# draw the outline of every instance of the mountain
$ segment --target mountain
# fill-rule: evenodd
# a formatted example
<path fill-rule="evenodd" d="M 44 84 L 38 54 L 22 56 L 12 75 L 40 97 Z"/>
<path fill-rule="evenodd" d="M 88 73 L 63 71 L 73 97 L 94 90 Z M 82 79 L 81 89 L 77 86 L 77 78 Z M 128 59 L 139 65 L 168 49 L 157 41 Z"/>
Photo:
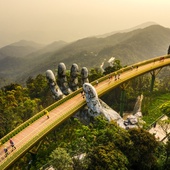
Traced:
<path fill-rule="evenodd" d="M 52 43 L 45 46 L 29 41 L 21 40 L 21 41 L 11 44 L 0 49 L 0 80 L 4 80 L 2 81 L 6 83 L 2 83 L 1 82 L 0 87 L 7 84 L 7 82 L 16 82 L 21 75 L 26 74 L 31 70 L 33 66 L 40 68 L 39 63 L 40 63 L 42 59 L 44 62 L 44 58 L 48 57 L 52 52 L 57 50 L 61 48 L 67 44 L 66 42 L 62 41 L 57 41 Z M 22 82 L 25 81 L 25 78 L 21 78 L 24 79 Z"/>
<path fill-rule="evenodd" d="M 33 47 L 39 49 L 43 47 L 45 45 L 43 44 L 37 43 L 33 41 L 21 40 L 20 41 L 12 43 L 11 46 L 28 46 Z"/>
<path fill-rule="evenodd" d="M 39 55 L 42 55 L 50 53 L 60 49 L 67 45 L 67 42 L 61 41 L 54 41 L 56 42 L 52 42 L 52 43 L 45 46 L 39 50 L 34 52 L 27 55 L 27 58 L 36 58 L 40 56 L 41 59 L 41 56 Z"/>
<path fill-rule="evenodd" d="M 0 62 L 0 76 L 5 75 L 5 79 L 6 78 L 11 78 L 19 83 L 24 82 L 31 76 L 35 76 L 39 74 L 44 74 L 47 69 L 55 70 L 60 62 L 64 62 L 68 70 L 73 63 L 77 63 L 80 68 L 85 66 L 86 68 L 99 67 L 104 60 L 108 60 L 112 57 L 114 57 L 119 60 L 120 60 L 122 65 L 129 65 L 140 61 L 158 56 L 167 54 L 167 50 L 169 46 L 170 42 L 170 29 L 163 27 L 159 25 L 152 25 L 147 27 L 138 29 L 128 32 L 118 33 L 105 37 L 106 38 L 89 37 L 75 41 L 76 42 L 68 43 L 58 42 L 59 44 L 55 42 L 35 52 L 30 54 L 23 58 L 11 58 L 7 57 L 3 58 L 4 65 Z M 57 48 L 60 43 L 61 46 Z M 8 75 L 10 71 L 10 76 Z"/>
<path fill-rule="evenodd" d="M 16 42 L 8 45 L 4 47 L 0 48 L 0 53 L 3 55 L 13 57 L 23 57 L 29 54 L 38 50 L 44 46 L 44 45 L 36 43 L 32 41 L 21 40 L 21 41 Z"/>
<path fill-rule="evenodd" d="M 101 64 L 104 59 L 108 60 L 109 58 L 114 57 L 120 60 L 123 65 L 128 65 L 140 61 L 161 55 L 166 54 L 170 41 L 170 28 L 165 28 L 159 25 L 153 25 L 142 29 L 138 29 L 130 32 L 122 33 L 117 33 L 113 35 L 109 36 L 105 38 L 100 38 L 92 37 L 79 40 L 70 44 L 55 52 L 47 58 L 44 62 L 44 67 L 48 68 L 52 65 L 56 65 L 60 62 L 64 62 L 68 68 L 71 67 L 72 62 L 75 62 L 82 67 L 85 66 L 89 68 L 93 67 L 97 67 Z"/>
<path fill-rule="evenodd" d="M 66 44 L 67 46 L 67 42 L 61 41 L 56 41 L 46 46 L 42 49 L 41 48 L 41 53 L 45 53 L 57 50 L 65 46 Z"/>
<path fill-rule="evenodd" d="M 128 32 L 138 29 L 142 29 L 148 27 L 152 25 L 159 25 L 157 23 L 153 22 L 146 22 L 144 23 L 143 23 L 134 27 L 128 29 L 116 31 L 110 33 L 102 34 L 104 35 L 99 35 L 96 37 L 101 38 L 102 38 L 110 36 L 117 33 L 121 33 Z"/>

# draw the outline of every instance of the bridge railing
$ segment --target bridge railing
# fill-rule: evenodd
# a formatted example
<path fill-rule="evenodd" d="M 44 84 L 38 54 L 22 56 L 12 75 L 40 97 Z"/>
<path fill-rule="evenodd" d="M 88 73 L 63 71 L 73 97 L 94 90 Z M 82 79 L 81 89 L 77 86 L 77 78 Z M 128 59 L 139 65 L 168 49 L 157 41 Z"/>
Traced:
<path fill-rule="evenodd" d="M 100 78 L 98 80 L 99 83 L 107 79 L 108 79 L 108 75 L 113 76 L 115 75 L 115 72 L 118 74 L 120 74 L 127 71 L 132 69 L 132 65 L 134 69 L 138 66 L 139 67 L 143 65 L 145 65 L 149 63 L 153 63 L 157 61 L 161 61 L 159 60 L 163 57 L 164 59 L 169 58 L 170 58 L 170 55 L 164 55 L 166 56 L 161 56 L 150 59 L 140 62 L 134 64 L 124 67 L 119 70 L 111 73 Z M 93 85 L 95 85 L 96 81 L 94 81 L 90 83 Z"/>

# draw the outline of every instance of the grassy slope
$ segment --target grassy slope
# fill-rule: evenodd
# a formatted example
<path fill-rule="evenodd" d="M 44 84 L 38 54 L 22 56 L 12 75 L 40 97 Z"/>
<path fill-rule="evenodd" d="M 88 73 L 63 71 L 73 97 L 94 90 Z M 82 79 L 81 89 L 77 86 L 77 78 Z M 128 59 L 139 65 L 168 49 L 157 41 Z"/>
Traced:
<path fill-rule="evenodd" d="M 148 114 L 143 116 L 143 120 L 146 121 L 147 124 L 151 124 L 163 114 L 160 110 L 159 107 L 164 103 L 170 100 L 170 93 L 165 93 L 167 94 L 160 94 L 156 96 L 155 97 L 150 104 L 148 108 Z"/>

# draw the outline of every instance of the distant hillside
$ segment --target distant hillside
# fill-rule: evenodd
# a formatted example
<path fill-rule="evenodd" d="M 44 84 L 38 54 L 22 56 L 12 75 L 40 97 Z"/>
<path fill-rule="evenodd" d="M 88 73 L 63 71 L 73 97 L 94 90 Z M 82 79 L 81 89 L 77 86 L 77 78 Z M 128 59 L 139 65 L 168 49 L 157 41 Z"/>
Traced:
<path fill-rule="evenodd" d="M 159 25 L 157 23 L 153 22 L 147 22 L 143 23 L 134 27 L 128 29 L 115 31 L 110 33 L 107 33 L 102 35 L 96 36 L 99 38 L 104 38 L 112 35 L 118 33 L 123 33 L 132 31 L 138 29 L 142 29 L 148 27 L 152 25 Z"/>
<path fill-rule="evenodd" d="M 7 57 L 7 56 L 0 52 L 0 60 L 6 57 Z"/>
<path fill-rule="evenodd" d="M 44 53 L 58 50 L 63 47 L 67 45 L 67 42 L 61 41 L 56 41 L 46 46 L 42 49 L 41 48 L 41 53 Z"/>
<path fill-rule="evenodd" d="M 21 58 L 7 57 L 1 60 L 0 61 L 0 75 L 5 75 L 5 77 L 10 77 L 8 78 L 13 79 L 12 77 L 15 76 L 15 77 L 20 74 L 21 74 L 23 68 L 23 64 L 25 67 L 25 60 Z M 9 69 L 6 69 L 7 68 Z"/>
<path fill-rule="evenodd" d="M 0 53 L 6 56 L 13 57 L 23 57 L 29 54 L 38 50 L 44 46 L 42 45 L 31 41 L 21 40 L 21 41 L 7 45 L 7 46 L 0 48 Z"/>
<path fill-rule="evenodd" d="M 113 46 L 107 47 L 105 49 L 101 50 L 99 55 L 104 56 L 102 55 L 111 56 L 111 55 L 115 57 L 120 60 L 124 65 L 128 65 L 137 62 L 147 59 L 167 54 L 167 50 L 170 43 L 170 30 L 169 28 L 165 28 L 161 26 L 157 25 L 155 25 L 142 29 L 138 29 L 138 30 L 127 33 L 121 33 L 126 37 L 131 34 L 128 33 L 134 33 L 125 40 Z M 113 39 L 115 35 L 113 35 L 112 37 Z"/>
<path fill-rule="evenodd" d="M 57 51 L 52 54 L 46 58 L 43 62 L 45 68 L 50 68 L 53 64 L 58 65 L 59 62 L 64 62 L 68 68 L 71 67 L 72 62 L 75 62 L 81 66 L 85 66 L 89 68 L 93 67 L 97 67 L 101 64 L 104 59 L 108 60 L 109 58 L 113 56 L 117 59 L 121 60 L 123 65 L 128 65 L 140 61 L 161 55 L 166 54 L 168 47 L 170 43 L 170 29 L 158 25 L 154 25 L 143 29 L 137 29 L 137 30 L 125 33 L 118 33 L 108 37 L 104 38 L 94 38 L 96 37 L 82 39 L 72 43 Z"/>
<path fill-rule="evenodd" d="M 16 62 L 12 61 L 16 65 L 15 69 L 20 62 L 22 65 L 18 67 L 18 69 L 12 71 L 11 75 L 13 79 L 22 82 L 26 80 L 30 76 L 35 76 L 38 74 L 44 74 L 47 69 L 55 70 L 60 62 L 64 62 L 69 70 L 72 64 L 73 63 L 77 63 L 80 68 L 84 66 L 88 68 L 95 67 L 99 67 L 104 60 L 104 59 L 109 60 L 112 56 L 120 60 L 123 65 L 127 65 L 147 59 L 162 55 L 165 55 L 170 44 L 170 29 L 163 27 L 159 25 L 151 25 L 151 26 L 144 28 L 122 33 L 117 33 L 107 37 L 103 38 L 92 37 L 88 38 L 81 39 L 77 41 L 67 44 L 63 43 L 63 45 L 58 48 L 52 47 L 51 50 L 37 51 L 34 53 L 28 55 L 24 58 L 25 62 L 21 61 L 21 60 Z M 3 71 L 3 74 L 9 70 L 9 64 Z M 44 46 L 44 48 L 50 49 L 50 48 Z M 8 74 L 5 75 L 8 76 Z"/>
<path fill-rule="evenodd" d="M 53 52 L 62 48 L 67 45 L 67 43 L 63 41 L 56 41 L 50 44 L 45 46 L 39 50 L 35 52 L 31 53 L 28 55 L 27 54 L 27 58 L 34 58 L 34 59 L 40 56 L 41 59 L 43 57 L 40 55 L 45 55 L 49 53 Z"/>
<path fill-rule="evenodd" d="M 21 41 L 11 44 L 0 49 L 0 80 L 2 79 L 6 83 L 2 83 L 1 82 L 0 87 L 7 84 L 7 82 L 16 82 L 20 76 L 24 74 L 24 78 L 20 78 L 24 80 L 20 80 L 23 82 L 27 77 L 25 79 L 25 74 L 27 75 L 27 72 L 30 72 L 32 68 L 36 67 L 40 68 L 39 63 L 41 63 L 40 61 L 47 57 L 53 52 L 60 49 L 66 45 L 67 43 L 63 41 L 57 41 L 50 44 L 46 46 L 29 41 L 21 40 Z"/>

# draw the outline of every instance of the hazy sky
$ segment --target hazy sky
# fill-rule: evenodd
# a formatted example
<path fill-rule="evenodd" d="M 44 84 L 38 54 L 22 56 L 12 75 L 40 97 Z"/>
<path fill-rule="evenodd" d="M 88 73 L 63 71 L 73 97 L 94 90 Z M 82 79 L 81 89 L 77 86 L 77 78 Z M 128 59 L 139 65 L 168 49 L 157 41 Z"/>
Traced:
<path fill-rule="evenodd" d="M 27 40 L 31 40 L 42 43 L 50 43 L 54 41 L 63 40 L 68 42 L 90 36 L 103 34 L 108 33 L 114 31 L 126 29 L 139 25 L 146 22 L 151 21 L 155 22 L 163 26 L 170 28 L 170 0 L 0 0 L 0 47 L 13 42 L 23 39 Z"/>

